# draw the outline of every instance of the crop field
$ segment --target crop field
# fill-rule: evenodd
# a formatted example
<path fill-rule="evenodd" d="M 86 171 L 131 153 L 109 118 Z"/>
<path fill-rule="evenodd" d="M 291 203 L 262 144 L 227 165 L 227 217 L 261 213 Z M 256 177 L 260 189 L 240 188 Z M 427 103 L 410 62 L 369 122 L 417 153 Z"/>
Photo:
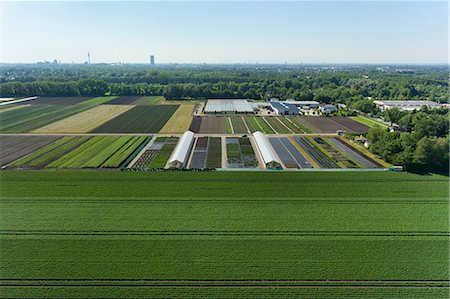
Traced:
<path fill-rule="evenodd" d="M 236 134 L 245 134 L 250 133 L 245 123 L 244 117 L 240 116 L 233 116 L 229 117 L 229 119 L 231 122 L 233 128 L 233 132 Z"/>
<path fill-rule="evenodd" d="M 142 106 L 151 105 L 156 105 L 160 103 L 165 98 L 162 96 L 146 96 L 142 97 L 136 101 L 135 101 L 133 105 L 144 105 Z"/>
<path fill-rule="evenodd" d="M 188 104 L 183 104 L 185 105 L 180 105 L 160 131 L 160 133 L 183 133 L 189 129 L 192 121 L 192 116 L 194 105 Z"/>
<path fill-rule="evenodd" d="M 137 161 L 131 166 L 131 169 L 143 169 L 141 170 L 156 168 L 164 168 L 168 160 L 178 141 L 178 137 L 158 137 L 150 144 L 144 149 L 144 151 Z"/>
<path fill-rule="evenodd" d="M 376 127 L 381 127 L 388 128 L 388 125 L 385 124 L 381 122 L 374 120 L 373 119 L 361 116 L 350 116 L 351 119 L 358 122 L 371 128 Z"/>
<path fill-rule="evenodd" d="M 199 133 L 200 131 L 201 124 L 202 120 L 202 117 L 196 116 L 195 115 L 192 119 L 191 126 L 190 124 L 189 130 L 195 133 Z"/>
<path fill-rule="evenodd" d="M 268 123 L 275 133 L 280 134 L 292 134 L 293 132 L 288 126 L 283 123 L 280 119 L 284 118 L 282 117 L 264 117 L 264 120 Z"/>
<path fill-rule="evenodd" d="M 158 133 L 177 109 L 179 105 L 155 105 L 151 106 L 137 106 L 125 112 L 111 120 L 96 128 L 91 132 L 98 133 Z"/>
<path fill-rule="evenodd" d="M 339 166 L 327 155 L 321 150 L 319 145 L 312 140 L 312 139 L 300 136 L 294 136 L 292 139 L 297 145 L 301 147 L 308 156 L 311 162 L 319 168 L 339 168 Z"/>
<path fill-rule="evenodd" d="M 312 168 L 312 165 L 298 147 L 297 147 L 291 142 L 289 138 L 285 137 L 270 137 L 269 141 L 277 154 L 287 169 L 288 168 Z"/>
<path fill-rule="evenodd" d="M 253 168 L 258 166 L 258 162 L 255 155 L 254 151 L 249 138 L 247 137 L 236 138 L 226 138 L 227 159 L 228 163 L 228 167 L 233 168 Z"/>
<path fill-rule="evenodd" d="M 90 99 L 74 105 L 49 105 L 45 104 L 39 105 L 31 105 L 24 108 L 7 111 L 1 113 L 0 122 L 0 132 L 3 133 L 28 132 L 73 115 L 97 106 L 114 99 L 114 97 L 100 97 L 96 98 Z"/>
<path fill-rule="evenodd" d="M 229 130 L 229 126 L 228 121 L 226 116 L 208 116 L 204 117 L 201 117 L 201 122 L 199 130 L 199 133 L 213 133 L 222 134 L 231 133 Z"/>
<path fill-rule="evenodd" d="M 37 150 L 58 139 L 60 137 L 52 136 L 0 136 L 0 168 L 16 160 Z"/>
<path fill-rule="evenodd" d="M 133 105 L 143 96 L 120 96 L 116 98 L 108 103 L 108 104 L 115 105 Z"/>
<path fill-rule="evenodd" d="M 319 147 L 339 166 L 343 168 L 357 168 L 361 167 L 356 162 L 349 158 L 348 158 L 335 147 L 331 144 L 333 143 L 328 143 L 326 138 L 316 137 L 312 138 L 313 142 Z"/>
<path fill-rule="evenodd" d="M 30 106 L 28 105 L 24 105 L 16 104 L 18 105 L 11 104 L 10 105 L 2 106 L 0 106 L 0 113 L 13 110 L 23 108 Z M 1 115 L 0 117 L 1 119 Z"/>
<path fill-rule="evenodd" d="M 0 297 L 41 298 L 87 297 L 96 298 L 227 298 L 317 298 L 330 297 L 351 298 L 448 298 L 449 284 L 449 184 L 448 177 L 434 175 L 422 176 L 405 173 L 377 172 L 270 172 L 66 172 L 62 175 L 54 171 L 24 172 L 3 171 L 0 189 L 0 284 Z"/>
<path fill-rule="evenodd" d="M 33 131 L 35 133 L 83 133 L 88 132 L 94 129 L 108 121 L 129 110 L 134 107 L 127 105 L 111 105 L 101 105 L 53 123 Z"/>
<path fill-rule="evenodd" d="M 35 100 L 33 100 L 26 103 L 29 103 L 34 105 L 37 104 L 41 105 L 39 104 L 64 105 L 74 105 L 82 102 L 86 100 L 90 99 L 90 97 L 39 97 Z"/>
<path fill-rule="evenodd" d="M 266 134 L 272 134 L 275 132 L 274 131 L 264 119 L 263 117 L 245 117 L 245 121 L 251 132 L 252 133 L 259 131 Z"/>
<path fill-rule="evenodd" d="M 290 119 L 294 119 L 303 126 L 309 129 L 311 133 L 335 133 L 339 130 L 350 132 L 367 132 L 369 128 L 366 126 L 353 120 L 350 118 L 341 116 L 329 117 L 305 116 L 295 116 Z"/>
<path fill-rule="evenodd" d="M 90 138 L 86 136 L 80 137 L 71 136 L 61 138 L 42 148 L 37 150 L 22 158 L 15 161 L 9 165 L 9 168 L 32 169 L 41 169 L 45 167 L 49 164 L 63 156 L 76 148 L 89 139 Z"/>
<path fill-rule="evenodd" d="M 47 165 L 48 168 L 56 168 L 61 169 L 70 168 L 74 169 L 89 168 L 119 168 L 126 159 L 146 140 L 145 136 L 99 136 L 91 138 L 63 156 L 55 160 Z"/>
<path fill-rule="evenodd" d="M 190 161 L 189 168 L 195 168 L 199 169 L 210 168 L 221 168 L 221 158 L 222 154 L 221 147 L 221 137 L 198 137 L 194 146 L 191 159 Z"/>

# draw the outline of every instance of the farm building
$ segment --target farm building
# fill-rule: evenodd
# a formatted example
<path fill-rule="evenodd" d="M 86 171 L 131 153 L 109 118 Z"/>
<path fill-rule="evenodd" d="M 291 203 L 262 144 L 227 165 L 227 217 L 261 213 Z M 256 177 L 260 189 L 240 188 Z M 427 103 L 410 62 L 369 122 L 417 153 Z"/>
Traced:
<path fill-rule="evenodd" d="M 302 109 L 305 108 L 309 109 L 310 108 L 314 109 L 318 107 L 319 106 L 319 102 L 315 101 L 297 101 L 289 100 L 287 101 L 282 102 L 284 103 L 291 104 L 296 106 Z"/>
<path fill-rule="evenodd" d="M 299 108 L 296 106 L 287 102 L 270 102 L 270 104 L 275 112 L 276 113 L 279 115 L 299 115 L 300 113 Z"/>
<path fill-rule="evenodd" d="M 258 131 L 253 133 L 253 136 L 255 140 L 258 149 L 261 154 L 264 163 L 267 168 L 281 168 L 280 162 L 278 160 L 275 155 L 273 148 L 265 137 L 263 133 L 262 133 Z"/>
<path fill-rule="evenodd" d="M 324 114 L 329 114 L 335 112 L 337 112 L 337 107 L 333 105 L 327 104 L 323 105 L 322 104 L 319 108 L 320 111 Z"/>
<path fill-rule="evenodd" d="M 246 100 L 240 99 L 235 100 L 233 99 L 211 99 L 207 101 L 205 109 L 205 113 L 254 113 L 258 108 L 258 106 L 253 105 Z"/>
<path fill-rule="evenodd" d="M 402 101 L 390 100 L 384 101 L 376 100 L 374 101 L 373 101 L 379 109 L 383 111 L 394 108 L 398 108 L 398 109 L 407 111 L 420 110 L 423 106 L 427 106 L 429 110 L 430 109 L 437 109 L 445 106 L 438 103 L 432 101 L 420 100 Z"/>
<path fill-rule="evenodd" d="M 186 131 L 182 136 L 177 144 L 168 161 L 168 168 L 185 168 L 194 142 L 194 133 L 191 131 Z"/>

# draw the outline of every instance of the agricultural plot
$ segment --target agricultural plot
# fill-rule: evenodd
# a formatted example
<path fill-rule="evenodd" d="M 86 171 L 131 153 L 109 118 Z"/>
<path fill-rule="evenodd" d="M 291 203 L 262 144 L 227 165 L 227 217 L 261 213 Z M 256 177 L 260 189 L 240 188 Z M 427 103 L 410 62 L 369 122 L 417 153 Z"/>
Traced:
<path fill-rule="evenodd" d="M 58 139 L 60 137 L 52 136 L 0 136 L 0 168 L 16 160 L 37 150 Z"/>
<path fill-rule="evenodd" d="M 47 165 L 48 168 L 57 168 L 61 169 L 68 168 L 73 168 L 77 169 L 82 168 L 119 168 L 125 160 L 148 138 L 144 136 L 135 136 L 131 137 L 127 136 L 99 136 L 97 137 L 93 137 L 79 146 L 79 147 L 58 159 Z"/>
<path fill-rule="evenodd" d="M 101 105 L 72 116 L 50 124 L 33 131 L 35 133 L 84 133 L 92 130 L 123 113 L 133 108 L 133 106 L 123 105 Z"/>
<path fill-rule="evenodd" d="M 242 137 L 240 138 L 226 138 L 227 158 L 229 168 L 253 168 L 258 166 L 258 162 L 255 155 L 254 151 L 249 138 L 247 137 Z"/>
<path fill-rule="evenodd" d="M 345 142 L 341 140 L 338 138 L 328 138 L 327 141 L 334 145 L 337 148 L 341 151 L 349 156 L 354 160 L 356 161 L 364 167 L 366 168 L 370 168 L 383 167 L 382 165 L 359 151 Z"/>
<path fill-rule="evenodd" d="M 31 104 L 36 105 L 46 104 L 47 105 L 74 105 L 82 102 L 91 98 L 92 97 L 38 97 L 38 98 L 30 102 Z"/>
<path fill-rule="evenodd" d="M 292 132 L 297 133 L 310 133 L 312 132 L 311 129 L 300 122 L 298 121 L 296 117 L 289 116 L 285 116 L 283 117 L 278 117 L 278 119 L 286 125 Z"/>
<path fill-rule="evenodd" d="M 389 126 L 379 121 L 375 120 L 374 119 L 362 116 L 350 116 L 351 119 L 364 125 L 370 128 L 377 127 L 379 127 L 388 128 Z"/>
<path fill-rule="evenodd" d="M 309 157 L 313 165 L 314 165 L 320 168 L 339 168 L 339 166 L 320 149 L 318 145 L 311 141 L 311 139 L 300 136 L 294 136 L 292 140 L 299 146 L 300 146 Z"/>
<path fill-rule="evenodd" d="M 138 100 L 142 98 L 142 96 L 119 96 L 108 103 L 108 104 L 113 105 L 135 105 L 135 104 Z"/>
<path fill-rule="evenodd" d="M 351 132 L 355 132 L 364 133 L 368 132 L 369 127 L 366 125 L 356 121 L 349 117 L 337 116 L 332 116 L 331 119 L 341 125 L 345 128 L 345 131 Z"/>
<path fill-rule="evenodd" d="M 208 133 L 217 134 L 221 134 L 232 133 L 230 132 L 229 131 L 229 125 L 227 121 L 227 117 L 225 116 L 204 116 L 206 117 L 201 117 L 201 122 L 199 130 L 199 133 L 207 134 Z"/>
<path fill-rule="evenodd" d="M 292 134 L 293 132 L 291 129 L 282 122 L 279 120 L 283 118 L 284 117 L 264 117 L 264 119 L 270 126 L 276 134 Z"/>
<path fill-rule="evenodd" d="M 173 115 L 170 118 L 160 131 L 160 133 L 183 133 L 188 130 L 191 124 L 192 120 L 192 113 L 195 105 L 185 104 L 187 105 L 180 105 Z"/>
<path fill-rule="evenodd" d="M 202 117 L 196 116 L 195 115 L 192 119 L 191 126 L 190 124 L 189 130 L 195 133 L 199 133 L 200 131 L 201 124 L 202 120 Z"/>
<path fill-rule="evenodd" d="M 266 134 L 272 134 L 276 133 L 274 131 L 264 119 L 264 117 L 244 117 L 245 121 L 251 132 L 252 133 L 259 131 Z"/>
<path fill-rule="evenodd" d="M 91 131 L 95 133 L 158 133 L 177 109 L 178 105 L 155 105 L 153 106 L 139 106 L 131 109 Z"/>
<path fill-rule="evenodd" d="M 360 166 L 352 160 L 345 156 L 339 151 L 329 143 L 326 141 L 327 139 L 319 137 L 314 137 L 316 138 L 312 138 L 316 144 L 322 148 L 327 154 L 335 163 L 343 168 L 359 168 Z"/>
<path fill-rule="evenodd" d="M 142 97 L 133 103 L 133 105 L 140 105 L 144 106 L 149 105 L 156 105 L 160 103 L 165 98 L 162 96 L 145 96 L 143 97 Z"/>
<path fill-rule="evenodd" d="M 140 169 L 144 170 L 147 169 L 160 168 L 164 168 L 168 160 L 178 141 L 178 137 L 157 137 L 154 141 L 148 148 L 144 149 L 144 152 L 131 168 L 132 169 Z"/>
<path fill-rule="evenodd" d="M 69 136 L 71 137 L 64 137 L 42 148 L 37 150 L 26 156 L 10 164 L 7 168 L 34 169 L 41 169 L 45 167 L 49 164 L 63 156 L 76 148 L 89 139 L 90 138 L 86 136 L 80 137 Z"/>
<path fill-rule="evenodd" d="M 286 137 L 270 137 L 269 141 L 277 154 L 283 163 L 287 168 L 312 168 L 311 164 L 294 144 L 292 144 L 290 140 Z"/>
<path fill-rule="evenodd" d="M 328 298 L 447 298 L 449 287 L 448 204 L 449 188 L 448 176 L 422 176 L 405 173 L 375 172 L 270 172 L 166 172 L 160 173 L 108 172 L 16 172 L 4 171 L 0 185 L 0 265 L 0 298 L 122 298 Z"/>
<path fill-rule="evenodd" d="M 243 117 L 241 116 L 232 116 L 228 118 L 231 122 L 233 128 L 233 132 L 236 134 L 245 134 L 250 133 L 249 130 L 248 130 Z"/>
<path fill-rule="evenodd" d="M 195 168 L 199 169 L 210 168 L 221 168 L 221 157 L 222 153 L 221 148 L 221 137 L 198 137 L 192 152 L 192 156 L 190 161 L 189 168 Z"/>
<path fill-rule="evenodd" d="M 10 104 L 12 105 L 0 106 L 0 113 L 13 110 L 23 108 L 30 106 L 28 105 L 21 105 L 17 104 L 19 105 Z M 1 119 L 1 115 L 0 117 Z"/>
<path fill-rule="evenodd" d="M 114 97 L 100 97 L 96 98 L 90 99 L 74 105 L 48 105 L 44 104 L 40 105 L 31 105 L 24 108 L 7 111 L 1 113 L 0 120 L 0 132 L 3 133 L 28 132 L 73 115 L 97 106 L 114 99 Z"/>

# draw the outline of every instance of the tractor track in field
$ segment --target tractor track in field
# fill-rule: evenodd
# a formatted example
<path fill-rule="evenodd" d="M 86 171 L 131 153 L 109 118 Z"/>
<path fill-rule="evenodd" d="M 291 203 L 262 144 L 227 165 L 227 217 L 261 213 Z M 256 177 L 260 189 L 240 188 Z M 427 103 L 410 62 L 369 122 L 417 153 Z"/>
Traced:
<path fill-rule="evenodd" d="M 31 230 L 1 230 L 0 236 L 287 236 L 334 237 L 342 236 L 349 237 L 438 237 L 446 237 L 450 236 L 450 232 L 438 231 L 406 231 L 402 232 L 394 231 L 232 231 L 186 230 L 159 231 L 155 230 L 123 230 L 119 231 L 97 230 L 76 231 L 40 230 L 33 231 Z"/>
<path fill-rule="evenodd" d="M 0 279 L 0 287 L 152 287 L 171 288 L 175 287 L 180 288 L 450 288 L 450 282 L 446 280 L 199 280 L 167 279 L 163 280 L 153 279 L 41 279 L 37 278 L 35 279 Z"/>

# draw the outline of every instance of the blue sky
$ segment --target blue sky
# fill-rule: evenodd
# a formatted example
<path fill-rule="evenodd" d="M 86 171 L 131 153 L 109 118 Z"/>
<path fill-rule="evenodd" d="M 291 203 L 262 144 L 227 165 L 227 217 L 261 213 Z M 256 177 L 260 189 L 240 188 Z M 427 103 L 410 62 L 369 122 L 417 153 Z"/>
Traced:
<path fill-rule="evenodd" d="M 89 49 L 92 62 L 115 62 L 146 63 L 150 54 L 155 54 L 157 62 L 198 63 L 307 63 L 446 63 L 448 59 L 448 2 L 418 1 L 351 1 L 247 2 L 159 2 L 153 1 L 127 2 L 123 1 L 79 2 L 19 2 L 7 1 L 2 3 L 2 62 L 33 62 L 57 59 L 63 62 L 84 62 Z"/>

